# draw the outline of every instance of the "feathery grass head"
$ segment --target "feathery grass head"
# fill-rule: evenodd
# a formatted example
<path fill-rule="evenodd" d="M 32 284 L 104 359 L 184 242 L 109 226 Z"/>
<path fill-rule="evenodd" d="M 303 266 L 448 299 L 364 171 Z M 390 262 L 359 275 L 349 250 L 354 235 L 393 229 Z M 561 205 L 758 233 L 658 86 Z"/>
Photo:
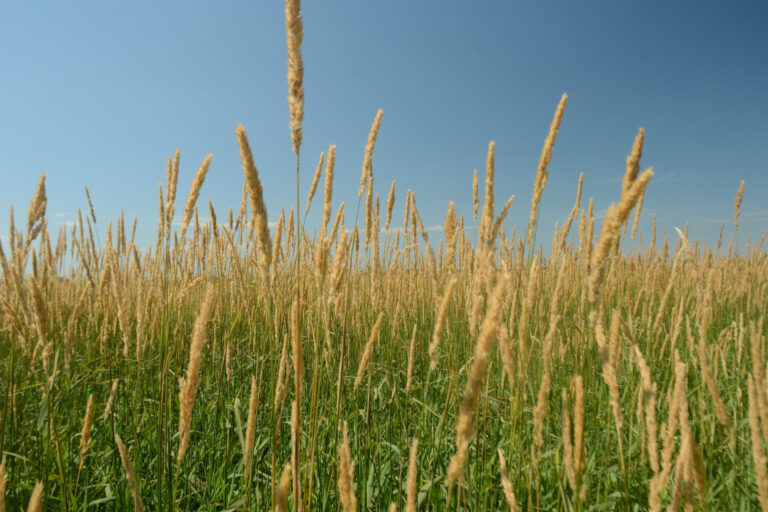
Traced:
<path fill-rule="evenodd" d="M 489 236 L 492 228 L 493 219 L 495 215 L 494 194 L 494 179 L 495 157 L 495 141 L 490 141 L 488 148 L 486 166 L 484 200 L 481 216 L 479 238 L 484 247 L 490 244 Z"/>
<path fill-rule="evenodd" d="M 195 176 L 192 182 L 187 200 L 186 200 L 181 229 L 181 236 L 184 236 L 193 214 L 198 197 L 210 165 L 212 155 L 208 154 L 204 159 Z"/>
<path fill-rule="evenodd" d="M 198 314 L 195 321 L 190 348 L 189 362 L 187 368 L 186 377 L 180 379 L 179 403 L 180 408 L 179 417 L 179 447 L 177 455 L 177 464 L 181 464 L 189 443 L 192 415 L 195 399 L 200 382 L 200 371 L 203 347 L 205 342 L 205 330 L 211 311 L 214 296 L 212 286 L 208 286 L 207 290 Z"/>
<path fill-rule="evenodd" d="M 645 132 L 644 128 L 640 127 L 634 141 L 632 150 L 626 159 L 626 167 L 622 182 L 622 195 L 626 193 L 632 184 L 636 179 L 639 172 L 639 163 L 642 156 L 643 145 L 645 136 Z"/>
<path fill-rule="evenodd" d="M 255 439 L 256 410 L 258 398 L 258 393 L 255 376 L 252 376 L 249 402 L 248 417 L 244 449 L 244 480 L 247 482 L 250 476 L 253 460 L 252 456 Z"/>
<path fill-rule="evenodd" d="M 340 450 L 338 486 L 342 508 L 343 512 L 356 512 L 357 508 L 357 501 L 354 492 L 354 464 L 351 457 L 349 444 L 347 423 L 344 421 L 343 434 L 343 439 Z"/>
<path fill-rule="evenodd" d="M 386 216 L 385 229 L 389 229 L 391 221 L 394 203 L 395 201 L 395 180 L 392 180 L 388 196 L 386 208 L 387 208 Z"/>
<path fill-rule="evenodd" d="M 383 110 L 379 109 L 372 124 L 364 152 L 364 158 L 361 172 L 360 185 L 358 192 L 358 198 L 361 198 L 365 189 L 367 181 L 369 180 L 372 174 L 372 157 L 378 133 L 380 127 Z"/>
<path fill-rule="evenodd" d="M 325 153 L 321 152 L 320 156 L 310 187 L 307 197 L 304 215 L 307 216 L 309 212 L 312 200 L 315 194 L 320 178 L 323 169 L 323 165 L 325 157 Z"/>
<path fill-rule="evenodd" d="M 459 414 L 457 425 L 457 453 L 451 458 L 446 477 L 448 482 L 451 486 L 455 483 L 462 471 L 463 465 L 466 459 L 468 447 L 473 433 L 472 417 L 476 402 L 479 396 L 493 340 L 499 328 L 504 296 L 506 292 L 507 280 L 500 278 L 491 295 L 490 303 L 475 346 L 474 357 L 469 373 Z"/>
<path fill-rule="evenodd" d="M 47 201 L 45 186 L 45 173 L 41 173 L 37 185 L 35 193 L 29 205 L 27 216 L 27 225 L 26 244 L 28 245 L 36 238 L 40 231 L 44 220 Z"/>
<path fill-rule="evenodd" d="M 405 512 L 416 512 L 418 504 L 417 505 L 418 491 L 418 469 L 417 465 L 418 445 L 418 438 L 413 438 L 409 454 L 409 460 L 406 481 L 406 503 Z"/>
<path fill-rule="evenodd" d="M 27 508 L 27 512 L 42 512 L 42 499 L 44 486 L 42 481 L 38 481 L 35 486 L 31 495 Z"/>
<path fill-rule="evenodd" d="M 740 215 L 740 210 L 746 181 L 742 180 L 736 195 L 734 199 L 734 229 L 737 233 L 739 228 L 738 220 Z"/>
<path fill-rule="evenodd" d="M 372 329 L 359 364 L 354 384 L 354 389 L 357 390 L 361 383 L 368 363 L 373 351 L 374 345 L 378 337 L 384 312 L 380 312 L 376 321 Z"/>
<path fill-rule="evenodd" d="M 164 208 L 165 215 L 164 222 L 164 233 L 168 236 L 175 211 L 175 201 L 177 193 L 177 188 L 179 172 L 180 151 L 177 149 L 172 160 L 168 158 L 166 193 Z"/>
<path fill-rule="evenodd" d="M 98 223 L 97 222 L 93 205 L 89 192 L 88 188 L 89 187 L 85 186 L 85 192 L 87 200 L 89 206 L 90 214 L 94 224 Z"/>
<path fill-rule="evenodd" d="M 83 426 L 81 431 L 80 446 L 80 457 L 81 455 L 80 468 L 83 464 L 85 454 L 90 442 L 91 435 L 93 404 L 93 395 L 90 394 L 87 403 L 85 416 L 83 422 Z"/>
<path fill-rule="evenodd" d="M 236 131 L 242 162 L 243 170 L 249 194 L 251 209 L 255 219 L 257 232 L 256 241 L 258 253 L 259 268 L 263 278 L 267 279 L 269 275 L 269 269 L 271 262 L 271 252 L 272 246 L 270 233 L 269 233 L 267 212 L 264 200 L 262 187 L 245 130 L 242 125 L 238 125 Z"/>
<path fill-rule="evenodd" d="M 281 475 L 275 494 L 274 512 L 288 512 L 288 502 L 290 494 L 291 478 L 291 464 L 287 462 L 282 471 Z"/>
<path fill-rule="evenodd" d="M 285 11 L 288 57 L 288 70 L 287 77 L 289 93 L 288 100 L 289 104 L 291 136 L 293 151 L 298 155 L 302 140 L 302 128 L 304 104 L 304 93 L 303 80 L 304 70 L 301 49 L 303 37 L 303 25 L 301 15 L 301 0 L 286 0 Z"/>
<path fill-rule="evenodd" d="M 322 238 L 324 239 L 327 232 L 327 226 L 330 220 L 332 209 L 333 181 L 334 177 L 335 157 L 336 145 L 331 145 L 328 150 L 328 154 L 324 174 L 324 193 L 323 214 L 321 228 Z"/>
<path fill-rule="evenodd" d="M 545 187 L 548 180 L 548 166 L 551 160 L 554 146 L 562 119 L 568 96 L 564 93 L 561 98 L 550 126 L 549 132 L 544 144 L 540 157 L 535 178 L 533 195 L 531 203 L 527 233 L 527 238 L 529 250 L 532 248 L 534 233 L 537 223 L 539 204 Z"/>
<path fill-rule="evenodd" d="M 134 506 L 134 512 L 143 512 L 144 506 L 142 498 L 140 493 L 135 471 L 128 456 L 126 448 L 119 434 L 115 433 L 115 441 L 117 445 L 121 461 L 124 468 L 131 492 Z"/>

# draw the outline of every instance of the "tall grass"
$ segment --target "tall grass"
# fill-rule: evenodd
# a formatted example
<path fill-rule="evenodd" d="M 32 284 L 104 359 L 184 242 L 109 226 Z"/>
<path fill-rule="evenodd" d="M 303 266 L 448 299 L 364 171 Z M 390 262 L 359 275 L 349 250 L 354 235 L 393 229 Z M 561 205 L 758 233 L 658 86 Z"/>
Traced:
<path fill-rule="evenodd" d="M 211 163 L 209 154 L 198 169 L 185 205 L 181 229 L 173 230 L 180 155 L 169 157 L 165 188 L 160 185 L 157 244 L 149 249 L 137 246 L 122 217 L 108 224 L 103 244 L 93 229 L 97 218 L 87 189 L 88 216 L 54 239 L 47 225 L 45 175 L 41 175 L 29 205 L 24 232 L 11 221 L 8 240 L 0 245 L 0 510 L 394 510 L 691 510 L 768 510 L 768 380 L 766 376 L 764 316 L 768 302 L 768 258 L 760 245 L 707 248 L 686 229 L 657 249 L 654 219 L 652 243 L 625 248 L 627 231 L 643 240 L 638 221 L 646 189 L 653 186 L 653 170 L 640 171 L 645 131 L 639 131 L 630 150 L 618 200 L 599 222 L 592 197 L 582 208 L 582 176 L 566 223 L 557 231 L 548 257 L 536 243 L 540 204 L 567 98 L 564 94 L 555 111 L 537 169 L 529 216 L 520 234 L 506 226 L 511 195 L 499 213 L 494 208 L 495 143 L 489 143 L 482 205 L 474 171 L 472 218 L 479 231 L 447 200 L 445 239 L 438 242 L 425 230 L 413 191 L 397 196 L 392 180 L 383 213 L 374 181 L 373 155 L 383 113 L 377 111 L 365 145 L 355 218 L 345 219 L 344 201 L 333 204 L 335 145 L 319 161 L 301 217 L 298 191 L 303 112 L 302 22 L 299 1 L 286 2 L 290 127 L 297 174 L 297 201 L 270 232 L 264 191 L 244 127 L 235 129 L 245 176 L 241 208 L 218 220 L 209 202 L 210 221 L 200 221 L 197 202 Z M 316 238 L 303 228 L 323 170 L 322 222 Z M 734 204 L 734 237 L 746 186 L 741 181 Z M 405 197 L 401 228 L 397 217 L 396 197 Z M 578 217 L 578 234 L 568 235 Z"/>

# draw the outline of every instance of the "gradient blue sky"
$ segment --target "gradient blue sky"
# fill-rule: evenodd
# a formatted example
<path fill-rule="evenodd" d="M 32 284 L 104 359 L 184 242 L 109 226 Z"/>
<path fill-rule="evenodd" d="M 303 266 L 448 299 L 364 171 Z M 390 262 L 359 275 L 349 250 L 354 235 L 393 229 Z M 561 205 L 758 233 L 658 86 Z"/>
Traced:
<path fill-rule="evenodd" d="M 400 224 L 406 188 L 414 191 L 425 225 L 440 226 L 449 200 L 470 217 L 472 168 L 483 170 L 488 141 L 496 140 L 496 202 L 501 205 L 510 194 L 518 195 L 506 224 L 526 225 L 536 164 L 556 105 L 563 91 L 570 94 L 542 203 L 539 241 L 548 248 L 555 220 L 562 223 L 573 203 L 578 173 L 584 171 L 584 200 L 594 196 L 598 212 L 618 198 L 624 163 L 638 127 L 647 129 L 643 167 L 653 166 L 656 173 L 647 192 L 641 226 L 649 242 L 651 213 L 668 229 L 691 222 L 691 236 L 715 243 L 721 220 L 729 220 L 726 235 L 732 231 L 733 199 L 741 179 L 746 179 L 740 240 L 750 231 L 757 239 L 768 225 L 768 170 L 766 162 L 768 103 L 768 6 L 765 2 L 571 1 L 327 1 L 303 5 L 306 104 L 304 125 L 302 203 L 320 152 L 332 143 L 338 144 L 334 203 L 355 201 L 365 141 L 377 108 L 385 110 L 374 158 L 375 190 L 385 197 L 392 179 L 397 179 L 396 224 Z M 0 11 L 0 237 L 8 233 L 8 205 L 13 204 L 20 229 L 40 171 L 47 175 L 49 221 L 53 230 L 75 219 L 78 205 L 87 207 L 83 187 L 91 189 L 101 230 L 124 209 L 127 221 L 139 216 L 138 242 L 153 243 L 157 220 L 157 183 L 165 183 L 165 158 L 180 148 L 179 216 L 192 178 L 206 153 L 214 156 L 198 205 L 211 199 L 221 219 L 239 203 L 243 178 L 234 131 L 239 122 L 246 127 L 264 186 L 270 221 L 296 200 L 288 118 L 283 1 L 231 1 L 223 2 L 104 2 L 3 2 Z M 308 226 L 317 220 L 320 202 L 317 198 Z"/>

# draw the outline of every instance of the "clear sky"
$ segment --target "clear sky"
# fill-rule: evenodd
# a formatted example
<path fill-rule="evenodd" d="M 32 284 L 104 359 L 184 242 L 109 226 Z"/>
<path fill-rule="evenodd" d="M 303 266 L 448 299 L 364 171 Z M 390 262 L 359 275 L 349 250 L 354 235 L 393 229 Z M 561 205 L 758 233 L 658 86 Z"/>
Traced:
<path fill-rule="evenodd" d="M 536 164 L 560 94 L 570 94 L 541 207 L 539 241 L 548 247 L 555 221 L 562 223 L 573 203 L 578 174 L 584 172 L 584 201 L 593 196 L 600 212 L 618 198 L 626 156 L 639 126 L 647 129 L 642 168 L 653 166 L 656 173 L 646 195 L 641 227 L 649 241 L 651 213 L 669 230 L 690 220 L 690 235 L 715 243 L 721 220 L 728 220 L 726 235 L 732 231 L 733 199 L 741 180 L 746 180 L 739 239 L 758 238 L 768 225 L 768 127 L 768 4 L 760 1 L 414 1 L 304 1 L 305 120 L 302 153 L 302 204 L 320 152 L 337 143 L 334 205 L 346 200 L 349 226 L 368 130 L 378 108 L 385 110 L 373 162 L 376 191 L 385 197 L 392 179 L 397 180 L 396 224 L 401 222 L 405 189 L 412 189 L 426 226 L 440 226 L 449 200 L 470 219 L 472 169 L 483 171 L 488 141 L 496 140 L 496 203 L 517 195 L 506 224 L 526 225 Z M 128 224 L 139 216 L 138 242 L 152 244 L 157 223 L 157 183 L 165 183 L 166 158 L 178 147 L 182 153 L 177 215 L 201 160 L 209 151 L 214 156 L 198 205 L 212 201 L 221 219 L 239 203 L 243 178 L 235 136 L 236 124 L 245 124 L 264 187 L 270 221 L 296 200 L 288 118 L 283 1 L 169 2 L 73 1 L 3 2 L 0 8 L 0 237 L 8 234 L 8 207 L 13 204 L 20 229 L 40 172 L 47 173 L 48 215 L 52 229 L 75 219 L 78 205 L 87 209 L 83 186 L 90 188 L 101 230 L 124 209 Z M 321 191 L 307 226 L 320 216 Z"/>

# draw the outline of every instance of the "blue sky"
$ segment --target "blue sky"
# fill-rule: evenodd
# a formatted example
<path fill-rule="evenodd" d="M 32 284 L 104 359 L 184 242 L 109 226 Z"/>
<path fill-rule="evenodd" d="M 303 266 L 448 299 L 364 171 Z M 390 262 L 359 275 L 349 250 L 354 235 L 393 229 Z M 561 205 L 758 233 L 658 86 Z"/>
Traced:
<path fill-rule="evenodd" d="M 768 225 L 768 171 L 765 157 L 768 111 L 768 4 L 761 2 L 497 1 L 383 2 L 327 0 L 303 5 L 306 104 L 302 156 L 302 205 L 319 153 L 332 143 L 338 145 L 334 203 L 355 201 L 365 140 L 378 107 L 385 111 L 374 157 L 375 187 L 385 197 L 392 179 L 397 180 L 396 224 L 400 224 L 405 190 L 413 190 L 425 224 L 439 227 L 449 200 L 470 217 L 472 169 L 483 170 L 488 141 L 496 140 L 496 201 L 500 206 L 511 193 L 517 195 L 506 224 L 526 225 L 536 164 L 560 95 L 567 91 L 569 98 L 541 207 L 539 240 L 547 249 L 555 221 L 562 223 L 572 205 L 579 172 L 584 171 L 584 202 L 594 196 L 598 212 L 618 198 L 625 159 L 639 126 L 647 130 L 642 168 L 653 166 L 656 174 L 647 191 L 641 225 L 648 243 L 652 212 L 669 231 L 690 221 L 691 236 L 715 243 L 721 220 L 728 220 L 726 235 L 732 230 L 733 198 L 741 180 L 746 180 L 740 240 L 750 231 L 757 239 Z M 84 2 L 3 2 L 0 15 L 0 237 L 8 233 L 8 205 L 15 206 L 17 227 L 21 228 L 40 172 L 47 172 L 49 222 L 53 230 L 75 218 L 78 205 L 87 209 L 83 186 L 90 187 L 101 230 L 124 209 L 128 224 L 139 216 L 138 242 L 152 244 L 157 223 L 157 183 L 165 183 L 166 158 L 178 147 L 182 153 L 177 212 L 180 216 L 191 179 L 207 152 L 214 156 L 198 205 L 212 201 L 221 219 L 229 208 L 238 209 L 243 178 L 234 131 L 239 122 L 246 127 L 264 186 L 270 221 L 295 201 L 295 181 L 288 123 L 284 5 L 282 1 L 172 2 Z M 321 199 L 317 198 L 307 226 L 318 220 Z"/>

